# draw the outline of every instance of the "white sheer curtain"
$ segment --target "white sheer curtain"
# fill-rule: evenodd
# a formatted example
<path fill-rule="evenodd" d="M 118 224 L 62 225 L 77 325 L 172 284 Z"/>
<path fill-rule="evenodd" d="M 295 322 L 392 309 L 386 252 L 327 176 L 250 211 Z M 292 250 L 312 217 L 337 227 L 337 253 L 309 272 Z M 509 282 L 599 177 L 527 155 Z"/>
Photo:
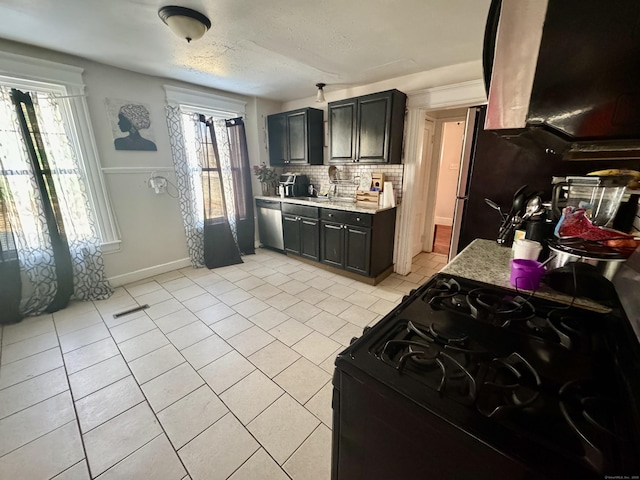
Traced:
<path fill-rule="evenodd" d="M 98 232 L 85 185 L 86 178 L 77 154 L 76 147 L 70 140 L 67 130 L 69 126 L 58 99 L 48 92 L 30 91 L 42 143 L 37 148 L 45 153 L 55 188 L 55 196 L 53 200 L 59 207 L 64 236 L 68 244 L 73 273 L 73 294 L 71 298 L 82 300 L 102 299 L 111 296 L 112 290 L 105 277 Z M 41 195 L 20 125 L 11 96 L 11 88 L 0 85 L 0 172 L 3 185 L 7 191 L 8 214 L 16 243 L 23 284 L 21 311 L 22 315 L 35 315 L 44 311 L 57 289 L 57 280 L 51 243 Z M 39 136 L 31 135 L 36 144 Z"/>
<path fill-rule="evenodd" d="M 181 112 L 180 107 L 170 105 L 166 107 L 169 136 L 177 182 L 179 199 L 187 241 L 187 247 L 192 265 L 196 268 L 204 267 L 204 211 L 201 176 L 202 170 L 197 153 L 195 120 L 193 114 Z"/>

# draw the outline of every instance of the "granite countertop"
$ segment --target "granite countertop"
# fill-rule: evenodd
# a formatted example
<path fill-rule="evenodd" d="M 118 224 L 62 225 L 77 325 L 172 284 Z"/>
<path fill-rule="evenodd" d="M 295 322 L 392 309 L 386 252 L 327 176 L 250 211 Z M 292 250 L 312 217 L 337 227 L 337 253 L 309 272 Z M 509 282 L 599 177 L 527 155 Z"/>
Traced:
<path fill-rule="evenodd" d="M 509 289 L 516 291 L 509 283 L 510 271 L 511 249 L 499 245 L 493 240 L 476 239 L 442 269 L 441 273 L 453 275 Z M 573 301 L 573 297 L 563 293 L 555 291 L 542 282 L 533 296 L 569 304 Z M 577 297 L 573 305 L 598 312 L 606 313 L 612 310 L 588 298 Z"/>
<path fill-rule="evenodd" d="M 287 203 L 334 209 L 359 213 L 375 214 L 396 207 L 378 207 L 360 206 L 354 202 L 352 203 L 345 201 L 333 201 L 329 200 L 325 201 L 311 201 L 300 198 L 296 198 L 290 197 L 282 198 L 278 196 L 255 196 L 256 199 L 270 200 L 272 201 L 276 200 Z"/>

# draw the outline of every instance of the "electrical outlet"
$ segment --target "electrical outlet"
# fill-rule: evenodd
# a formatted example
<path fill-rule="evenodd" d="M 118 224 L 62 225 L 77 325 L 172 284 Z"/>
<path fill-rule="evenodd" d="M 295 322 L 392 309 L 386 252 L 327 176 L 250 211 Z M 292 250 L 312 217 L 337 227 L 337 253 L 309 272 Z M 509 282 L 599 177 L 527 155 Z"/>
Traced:
<path fill-rule="evenodd" d="M 159 194 L 164 193 L 167 186 L 167 182 L 166 178 L 159 176 L 152 176 L 148 182 L 149 187 L 154 189 L 155 194 Z"/>

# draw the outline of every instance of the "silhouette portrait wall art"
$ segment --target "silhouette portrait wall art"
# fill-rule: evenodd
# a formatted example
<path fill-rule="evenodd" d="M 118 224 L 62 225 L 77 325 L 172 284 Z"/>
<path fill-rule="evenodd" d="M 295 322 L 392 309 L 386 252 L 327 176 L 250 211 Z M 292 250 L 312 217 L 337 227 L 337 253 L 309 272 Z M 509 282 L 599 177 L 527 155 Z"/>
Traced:
<path fill-rule="evenodd" d="M 106 101 L 114 139 L 115 150 L 157 151 L 154 133 L 152 127 L 148 105 L 123 100 L 107 99 Z"/>

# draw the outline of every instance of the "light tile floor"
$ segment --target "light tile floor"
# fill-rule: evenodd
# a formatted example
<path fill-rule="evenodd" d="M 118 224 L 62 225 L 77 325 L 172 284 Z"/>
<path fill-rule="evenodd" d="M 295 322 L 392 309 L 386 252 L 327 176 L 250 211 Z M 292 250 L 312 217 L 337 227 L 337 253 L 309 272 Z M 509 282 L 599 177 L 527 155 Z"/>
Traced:
<path fill-rule="evenodd" d="M 110 299 L 98 302 L 75 302 L 62 312 L 25 319 L 20 323 L 3 327 L 0 355 L 0 479 L 134 479 L 329 480 L 330 470 L 332 373 L 334 357 L 366 326 L 374 323 L 395 306 L 408 291 L 425 282 L 445 264 L 445 255 L 423 253 L 414 258 L 412 273 L 407 276 L 393 274 L 375 287 L 333 274 L 290 257 L 262 249 L 239 265 L 214 270 L 185 268 L 117 289 Z M 143 304 L 151 305 L 145 310 L 114 319 L 112 314 Z"/>

